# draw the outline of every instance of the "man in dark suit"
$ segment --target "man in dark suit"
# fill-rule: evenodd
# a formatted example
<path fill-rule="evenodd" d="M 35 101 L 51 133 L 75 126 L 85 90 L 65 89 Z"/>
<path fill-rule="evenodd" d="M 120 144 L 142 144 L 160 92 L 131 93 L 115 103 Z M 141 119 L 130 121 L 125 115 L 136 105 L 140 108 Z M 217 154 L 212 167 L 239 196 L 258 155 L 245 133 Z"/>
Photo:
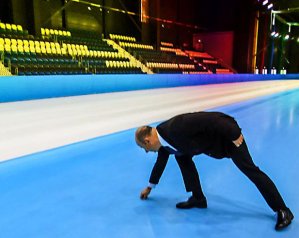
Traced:
<path fill-rule="evenodd" d="M 174 154 L 177 162 L 180 168 L 185 186 L 187 192 L 192 192 L 192 196 L 187 201 L 176 204 L 177 208 L 184 209 L 196 207 L 199 208 L 207 208 L 207 201 L 201 187 L 198 172 L 192 159 L 193 155 L 198 155 L 203 153 L 217 159 L 226 157 L 231 158 L 235 165 L 253 182 L 260 192 L 271 209 L 278 214 L 275 229 L 280 230 L 288 226 L 294 217 L 291 211 L 286 205 L 272 180 L 254 164 L 249 152 L 240 128 L 235 120 L 230 116 L 220 112 L 197 112 L 178 115 L 160 124 L 155 128 L 148 126 L 144 126 L 137 129 L 135 135 L 136 143 L 147 152 L 158 152 L 157 160 L 152 170 L 149 181 L 149 185 L 141 192 L 140 199 L 146 199 L 154 186 L 158 184 L 161 176 L 166 166 L 170 154 Z"/>

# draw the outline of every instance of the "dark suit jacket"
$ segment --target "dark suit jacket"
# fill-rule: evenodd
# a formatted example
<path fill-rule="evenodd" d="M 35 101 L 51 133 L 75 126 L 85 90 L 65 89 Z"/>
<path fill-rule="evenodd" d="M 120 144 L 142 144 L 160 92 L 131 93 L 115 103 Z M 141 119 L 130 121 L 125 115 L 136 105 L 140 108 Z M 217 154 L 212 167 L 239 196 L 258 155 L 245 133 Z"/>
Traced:
<path fill-rule="evenodd" d="M 241 129 L 233 118 L 223 113 L 217 112 L 196 112 L 192 113 L 178 115 L 158 125 L 157 130 L 160 136 L 172 146 L 185 156 L 191 156 L 203 153 L 215 158 L 221 159 L 219 158 L 229 157 L 229 153 L 230 149 L 233 145 L 232 141 L 237 139 L 241 133 Z M 159 151 L 157 160 L 151 174 L 150 183 L 157 184 L 163 172 L 167 162 L 169 154 L 162 146 Z"/>

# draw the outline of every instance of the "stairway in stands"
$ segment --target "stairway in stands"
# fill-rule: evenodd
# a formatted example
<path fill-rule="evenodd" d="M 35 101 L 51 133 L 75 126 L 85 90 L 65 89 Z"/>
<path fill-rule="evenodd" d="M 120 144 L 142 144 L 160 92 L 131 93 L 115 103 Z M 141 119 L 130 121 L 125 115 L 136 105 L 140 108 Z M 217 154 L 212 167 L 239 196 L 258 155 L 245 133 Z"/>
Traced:
<path fill-rule="evenodd" d="M 0 76 L 11 76 L 12 75 L 6 67 L 0 62 Z"/>

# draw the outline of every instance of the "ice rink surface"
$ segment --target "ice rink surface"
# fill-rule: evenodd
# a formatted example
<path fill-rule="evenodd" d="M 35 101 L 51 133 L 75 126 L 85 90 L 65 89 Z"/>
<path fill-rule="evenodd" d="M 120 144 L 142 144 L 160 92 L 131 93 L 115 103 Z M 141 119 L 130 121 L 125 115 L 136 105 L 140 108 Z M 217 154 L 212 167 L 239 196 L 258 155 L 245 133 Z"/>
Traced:
<path fill-rule="evenodd" d="M 293 80 L 226 84 L 106 94 L 0 104 L 1 119 L 0 168 L 0 237 L 9 238 L 29 237 L 48 238 L 145 237 L 201 237 L 260 238 L 285 237 L 294 238 L 299 236 L 299 225 L 297 219 L 299 212 L 299 192 L 297 182 L 299 178 L 299 135 L 299 81 Z M 234 165 L 229 159 L 215 160 L 204 155 L 194 157 L 201 179 L 203 188 L 208 200 L 208 209 L 179 210 L 174 207 L 176 203 L 187 199 L 179 169 L 174 159 L 170 159 L 159 184 L 152 192 L 148 200 L 144 201 L 139 199 L 140 192 L 147 184 L 150 172 L 155 160 L 156 154 L 146 153 L 134 144 L 134 131 L 137 126 L 149 123 L 154 124 L 178 113 L 201 110 L 222 111 L 235 117 L 242 129 L 252 156 L 256 164 L 271 177 L 277 186 L 286 202 L 296 216 L 292 225 L 282 232 L 275 232 L 274 227 L 276 218 L 255 187 Z"/>

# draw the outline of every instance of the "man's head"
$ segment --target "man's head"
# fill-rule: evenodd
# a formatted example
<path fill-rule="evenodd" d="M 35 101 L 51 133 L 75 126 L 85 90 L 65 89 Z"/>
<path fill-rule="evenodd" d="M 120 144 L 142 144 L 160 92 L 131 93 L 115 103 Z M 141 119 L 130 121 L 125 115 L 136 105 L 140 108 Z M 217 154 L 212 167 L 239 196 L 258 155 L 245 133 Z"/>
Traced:
<path fill-rule="evenodd" d="M 135 133 L 135 140 L 138 146 L 139 146 L 145 150 L 147 152 L 151 151 L 153 152 L 157 152 L 161 146 L 156 129 L 157 128 L 155 128 L 148 126 L 142 126 L 137 129 Z"/>

